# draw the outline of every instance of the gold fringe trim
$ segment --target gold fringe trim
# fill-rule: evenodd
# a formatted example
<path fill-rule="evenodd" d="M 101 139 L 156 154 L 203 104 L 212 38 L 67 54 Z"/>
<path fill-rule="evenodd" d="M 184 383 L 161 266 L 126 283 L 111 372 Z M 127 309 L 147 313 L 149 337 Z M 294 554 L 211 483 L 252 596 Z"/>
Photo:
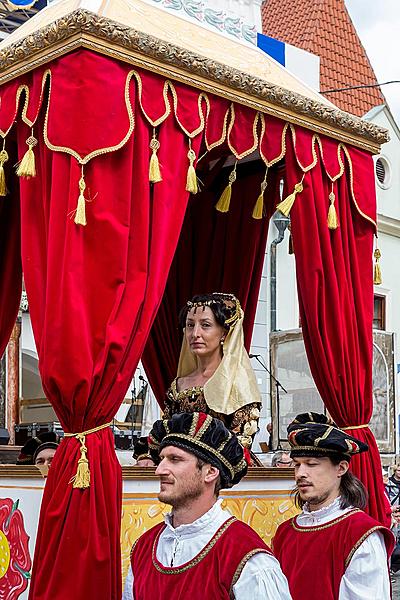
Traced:
<path fill-rule="evenodd" d="M 379 285 L 382 284 L 382 275 L 380 266 L 379 262 L 381 257 L 381 253 L 379 249 L 380 248 L 375 248 L 374 253 L 375 264 L 374 265 L 374 277 L 373 281 L 375 285 Z"/>
<path fill-rule="evenodd" d="M 150 158 L 149 169 L 149 181 L 153 183 L 161 182 L 162 180 L 159 161 L 157 153 L 160 147 L 160 143 L 156 137 L 155 131 L 154 130 L 152 139 L 150 143 L 150 149 L 152 150 L 152 154 Z"/>
<path fill-rule="evenodd" d="M 257 220 L 262 218 L 263 217 L 265 213 L 264 206 L 264 193 L 267 187 L 267 182 L 268 166 L 263 180 L 261 184 L 261 191 L 259 196 L 258 197 L 252 213 L 252 217 Z"/>
<path fill-rule="evenodd" d="M 80 194 L 79 194 L 77 206 L 74 219 L 75 224 L 83 226 L 87 226 L 85 205 L 86 203 L 86 198 L 84 197 L 84 193 L 86 188 L 86 184 L 84 178 L 83 165 L 82 168 L 81 177 L 79 183 Z"/>
<path fill-rule="evenodd" d="M 336 210 L 335 205 L 335 194 L 333 190 L 333 181 L 332 183 L 332 190 L 329 196 L 330 205 L 328 211 L 328 215 L 327 220 L 328 228 L 334 230 L 338 228 L 338 219 Z"/>
<path fill-rule="evenodd" d="M 5 137 L 3 140 L 3 147 L 1 151 L 0 152 L 0 196 L 6 196 L 7 192 L 8 192 L 6 184 L 4 168 L 4 164 L 8 161 L 9 157 L 8 153 L 5 149 Z"/>
<path fill-rule="evenodd" d="M 196 159 L 196 155 L 191 146 L 191 142 L 189 139 L 189 150 L 187 155 L 190 164 L 188 168 L 187 175 L 186 190 L 190 193 L 197 194 L 198 190 L 197 180 L 196 173 L 194 166 L 194 162 Z"/>
<path fill-rule="evenodd" d="M 294 191 L 277 205 L 276 208 L 278 210 L 283 214 L 288 217 L 296 198 L 296 194 L 303 192 L 303 182 L 305 174 L 304 173 L 300 182 L 295 184 Z"/>
<path fill-rule="evenodd" d="M 235 161 L 234 167 L 229 176 L 228 180 L 228 184 L 223 191 L 215 207 L 219 212 L 225 213 L 229 211 L 232 192 L 232 186 L 236 179 L 236 171 L 237 161 Z"/>
<path fill-rule="evenodd" d="M 85 443 L 87 435 L 95 433 L 112 425 L 112 421 L 95 428 L 79 433 L 65 433 L 63 437 L 74 437 L 79 441 L 81 445 L 80 449 L 81 455 L 78 461 L 77 472 L 71 479 L 69 483 L 73 483 L 73 488 L 84 489 L 90 487 L 90 475 L 89 462 L 87 456 L 87 447 Z"/>
<path fill-rule="evenodd" d="M 28 144 L 28 149 L 21 160 L 18 164 L 17 168 L 16 173 L 19 177 L 31 178 L 36 176 L 36 172 L 35 157 L 33 150 L 34 147 L 38 144 L 38 140 L 34 136 L 32 130 L 32 134 L 26 141 L 27 146 Z"/>

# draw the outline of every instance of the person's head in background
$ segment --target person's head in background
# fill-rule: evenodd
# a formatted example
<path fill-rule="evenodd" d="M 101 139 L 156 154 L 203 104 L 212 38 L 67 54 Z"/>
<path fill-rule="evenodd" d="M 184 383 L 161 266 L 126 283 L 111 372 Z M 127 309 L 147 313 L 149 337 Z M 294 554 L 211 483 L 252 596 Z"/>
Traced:
<path fill-rule="evenodd" d="M 293 462 L 290 456 L 289 452 L 281 451 L 279 451 L 274 454 L 271 464 L 272 467 L 285 468 L 291 467 L 293 466 Z"/>
<path fill-rule="evenodd" d="M 44 432 L 27 440 L 21 450 L 17 460 L 17 465 L 34 465 L 38 467 L 44 477 L 46 476 L 50 465 L 60 442 L 59 436 L 54 432 Z"/>
<path fill-rule="evenodd" d="M 383 467 L 382 469 L 382 476 L 384 485 L 387 485 L 389 482 L 389 478 L 388 473 Z"/>
<path fill-rule="evenodd" d="M 54 456 L 57 450 L 58 444 L 50 442 L 43 444 L 39 446 L 35 452 L 34 457 L 34 463 L 36 467 L 45 466 L 49 468 L 52 462 Z"/>
<path fill-rule="evenodd" d="M 400 482 L 400 464 L 396 464 L 392 466 L 393 477 L 395 480 Z"/>

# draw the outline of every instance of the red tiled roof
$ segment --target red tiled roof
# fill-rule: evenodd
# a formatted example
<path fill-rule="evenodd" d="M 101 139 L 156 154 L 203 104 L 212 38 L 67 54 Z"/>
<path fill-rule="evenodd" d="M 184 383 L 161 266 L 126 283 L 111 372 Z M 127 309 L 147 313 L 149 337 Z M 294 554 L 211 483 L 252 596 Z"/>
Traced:
<path fill-rule="evenodd" d="M 262 8 L 263 33 L 267 35 L 320 56 L 320 85 L 321 91 L 359 85 L 377 83 L 377 79 L 346 8 L 343 0 L 264 0 Z M 340 108 L 358 116 L 362 116 L 375 106 L 385 103 L 385 99 L 379 88 L 365 88 L 328 94 L 325 96 Z"/>

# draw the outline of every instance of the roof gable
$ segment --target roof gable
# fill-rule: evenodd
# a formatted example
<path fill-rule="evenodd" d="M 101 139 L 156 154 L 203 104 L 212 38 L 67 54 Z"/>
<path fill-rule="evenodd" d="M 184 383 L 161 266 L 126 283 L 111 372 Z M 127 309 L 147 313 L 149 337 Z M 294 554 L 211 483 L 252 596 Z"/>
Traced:
<path fill-rule="evenodd" d="M 320 86 L 322 91 L 352 86 L 378 83 L 377 79 L 346 8 L 343 0 L 265 0 L 262 9 L 263 31 L 264 33 L 320 56 Z M 327 94 L 327 97 L 343 110 L 359 116 L 363 115 L 375 106 L 385 103 L 385 99 L 379 88 L 364 88 Z"/>

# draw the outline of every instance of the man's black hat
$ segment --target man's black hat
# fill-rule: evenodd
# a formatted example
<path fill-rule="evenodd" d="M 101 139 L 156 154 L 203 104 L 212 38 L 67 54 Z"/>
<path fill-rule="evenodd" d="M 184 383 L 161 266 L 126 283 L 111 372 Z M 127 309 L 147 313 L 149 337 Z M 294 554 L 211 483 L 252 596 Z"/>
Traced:
<path fill-rule="evenodd" d="M 323 414 L 311 412 L 298 415 L 289 425 L 287 429 L 289 442 L 291 447 L 291 457 L 297 457 L 312 456 L 319 457 L 336 455 L 342 456 L 345 460 L 350 460 L 351 456 L 368 450 L 368 445 L 348 434 L 337 426 L 335 422 Z"/>
<path fill-rule="evenodd" d="M 223 488 L 231 487 L 240 481 L 247 471 L 248 464 L 244 448 L 233 433 L 229 431 L 221 421 L 204 413 L 193 412 L 195 413 L 181 413 L 173 415 L 170 420 L 159 420 L 155 422 L 149 436 L 149 444 L 150 452 L 154 459 L 159 461 L 159 451 L 168 446 L 175 446 L 193 454 L 202 460 L 215 466 L 220 471 L 221 483 Z"/>
<path fill-rule="evenodd" d="M 15 464 L 22 465 L 31 465 L 35 464 L 35 458 L 40 451 L 46 448 L 52 448 L 57 449 L 60 442 L 59 436 L 54 432 L 45 432 L 29 439 L 22 448 Z"/>

